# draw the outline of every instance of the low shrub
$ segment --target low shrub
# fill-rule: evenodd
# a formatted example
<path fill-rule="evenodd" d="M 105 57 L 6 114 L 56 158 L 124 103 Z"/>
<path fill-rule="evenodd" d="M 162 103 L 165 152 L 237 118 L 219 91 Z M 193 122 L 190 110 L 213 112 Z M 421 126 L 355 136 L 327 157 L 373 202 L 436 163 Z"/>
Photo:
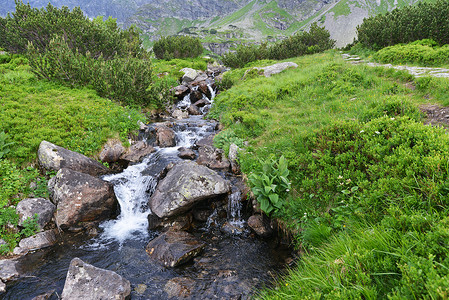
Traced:
<path fill-rule="evenodd" d="M 380 50 L 374 54 L 373 58 L 381 63 L 404 64 L 410 63 L 425 66 L 440 66 L 449 64 L 449 44 L 442 47 L 437 47 L 435 42 L 428 40 L 425 41 L 417 41 L 417 42 L 405 45 L 396 45 L 387 47 Z"/>
<path fill-rule="evenodd" d="M 171 36 L 167 37 L 162 37 L 154 43 L 153 48 L 156 58 L 160 59 L 164 59 L 168 60 L 176 58 L 193 58 L 197 57 L 203 53 L 203 48 L 199 38 L 196 38 L 188 36 Z"/>
<path fill-rule="evenodd" d="M 333 48 L 335 44 L 334 40 L 330 39 L 330 35 L 327 30 L 317 25 L 317 23 L 313 23 L 308 32 L 302 32 L 295 34 L 284 40 L 269 46 L 266 42 L 260 45 L 239 45 L 235 52 L 229 52 L 224 55 L 222 59 L 225 65 L 234 68 L 241 68 L 253 61 L 267 59 L 276 60 L 280 60 L 310 54 L 321 52 Z"/>

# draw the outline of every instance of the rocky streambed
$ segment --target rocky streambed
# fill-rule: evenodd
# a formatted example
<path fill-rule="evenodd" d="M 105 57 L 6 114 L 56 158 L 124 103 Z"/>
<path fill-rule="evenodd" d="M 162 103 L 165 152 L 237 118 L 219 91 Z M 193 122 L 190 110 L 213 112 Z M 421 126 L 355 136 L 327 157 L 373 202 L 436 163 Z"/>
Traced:
<path fill-rule="evenodd" d="M 134 299 L 247 299 L 258 288 L 269 285 L 290 259 L 291 251 L 285 241 L 274 233 L 271 223 L 253 210 L 253 204 L 247 197 L 248 191 L 239 175 L 235 160 L 228 161 L 222 150 L 213 147 L 212 140 L 219 126 L 215 121 L 204 120 L 201 115 L 208 111 L 214 95 L 214 77 L 220 74 L 220 68 L 216 66 L 205 72 L 186 70 L 181 85 L 174 90 L 180 101 L 163 121 L 141 126 L 139 137 L 128 150 L 112 141 L 105 146 L 100 158 L 109 164 L 115 172 L 92 160 L 43 140 L 39 149 L 39 163 L 43 168 L 57 171 L 57 175 L 49 182 L 50 199 L 29 199 L 21 206 L 37 208 L 29 211 L 21 212 L 21 216 L 32 215 L 38 208 L 41 227 L 45 229 L 15 250 L 18 258 L 0 261 L 1 288 L 6 291 L 0 295 L 1 299 L 122 299 L 129 295 Z"/>

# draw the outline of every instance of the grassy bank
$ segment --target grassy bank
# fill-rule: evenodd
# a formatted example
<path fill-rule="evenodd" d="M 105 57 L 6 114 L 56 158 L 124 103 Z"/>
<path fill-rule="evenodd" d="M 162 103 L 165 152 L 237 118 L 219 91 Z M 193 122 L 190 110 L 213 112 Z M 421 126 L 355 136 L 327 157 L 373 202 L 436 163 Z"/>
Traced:
<path fill-rule="evenodd" d="M 224 85 L 232 87 L 217 97 L 211 116 L 220 119 L 227 129 L 217 138 L 225 148 L 228 140 L 248 140 L 249 145 L 240 156 L 241 170 L 251 178 L 268 174 L 266 181 L 251 180 L 255 194 L 272 207 L 271 215 L 282 220 L 296 235 L 296 245 L 307 253 L 296 268 L 273 290 L 260 293 L 260 298 L 299 299 L 330 297 L 341 299 L 378 298 L 443 297 L 448 283 L 448 232 L 445 227 L 448 204 L 447 195 L 449 150 L 447 133 L 442 129 L 424 125 L 419 105 L 430 103 L 448 106 L 447 89 L 449 81 L 427 78 L 414 79 L 407 73 L 344 63 L 336 51 L 293 59 L 300 67 L 269 78 L 260 77 L 254 72 L 238 69 L 226 75 Z M 287 159 L 289 188 L 279 191 L 271 183 L 281 182 L 279 172 L 266 170 L 281 168 L 281 157 Z"/>
<path fill-rule="evenodd" d="M 48 174 L 41 174 L 37 168 L 37 150 L 41 141 L 45 140 L 74 151 L 90 156 L 95 157 L 108 138 L 119 138 L 126 146 L 129 133 L 138 129 L 138 120 L 145 121 L 145 116 L 137 110 L 121 106 L 109 100 L 98 97 L 94 91 L 86 88 L 82 89 L 71 89 L 51 82 L 37 80 L 24 57 L 5 54 L 1 56 L 0 73 L 0 148 L 0 238 L 8 243 L 0 247 L 0 254 L 6 253 L 13 248 L 26 233 L 17 228 L 18 217 L 15 213 L 15 205 L 21 200 L 27 197 L 47 197 L 47 191 L 46 187 Z"/>

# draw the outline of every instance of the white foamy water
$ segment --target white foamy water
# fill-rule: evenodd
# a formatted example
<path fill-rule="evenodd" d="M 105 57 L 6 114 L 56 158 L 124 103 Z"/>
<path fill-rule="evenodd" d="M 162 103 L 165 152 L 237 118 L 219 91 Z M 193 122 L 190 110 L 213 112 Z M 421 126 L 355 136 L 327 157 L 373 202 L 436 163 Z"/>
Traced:
<path fill-rule="evenodd" d="M 149 195 L 154 189 L 156 185 L 156 179 L 152 176 L 143 176 L 142 172 L 147 168 L 152 156 L 146 159 L 142 163 L 130 166 L 121 173 L 107 176 L 102 179 L 114 183 L 114 190 L 120 206 L 120 214 L 117 219 L 104 222 L 101 226 L 104 230 L 101 238 L 118 240 L 121 243 L 128 238 L 133 237 L 148 237 L 148 216 L 151 212 L 148 206 Z"/>
<path fill-rule="evenodd" d="M 157 177 L 160 171 L 170 162 L 175 162 L 180 160 L 177 156 L 179 147 L 184 147 L 189 148 L 198 140 L 208 135 L 213 128 L 203 120 L 201 116 L 193 116 L 186 120 L 180 121 L 175 127 L 177 144 L 175 147 L 163 148 L 156 148 L 157 151 L 146 158 L 139 164 L 129 166 L 122 173 L 104 176 L 104 180 L 110 182 L 114 185 L 114 189 L 120 208 L 120 214 L 116 220 L 111 220 L 104 222 L 99 226 L 104 230 L 99 238 L 104 242 L 118 241 L 121 245 L 126 239 L 143 239 L 149 237 L 148 226 L 148 216 L 151 212 L 148 204 L 149 200 L 157 185 Z M 190 98 L 185 98 L 180 105 L 190 104 Z"/>

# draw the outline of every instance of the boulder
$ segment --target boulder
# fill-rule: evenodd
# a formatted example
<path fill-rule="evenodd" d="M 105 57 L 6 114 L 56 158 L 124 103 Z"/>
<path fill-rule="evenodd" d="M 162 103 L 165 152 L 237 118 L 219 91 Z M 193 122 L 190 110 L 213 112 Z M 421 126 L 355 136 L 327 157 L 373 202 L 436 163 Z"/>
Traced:
<path fill-rule="evenodd" d="M 248 220 L 248 225 L 257 235 L 262 237 L 266 237 L 270 236 L 273 232 L 273 230 L 271 226 L 269 221 L 262 215 L 252 215 Z"/>
<path fill-rule="evenodd" d="M 195 80 L 195 79 L 198 75 L 198 73 L 196 70 L 189 68 L 184 68 L 179 71 L 185 74 L 182 77 L 182 83 L 183 85 L 191 82 Z"/>
<path fill-rule="evenodd" d="M 191 91 L 190 95 L 190 99 L 191 103 L 195 103 L 197 101 L 203 98 L 203 93 L 199 90 L 195 90 Z"/>
<path fill-rule="evenodd" d="M 198 90 L 200 90 L 202 94 L 207 95 L 205 96 L 209 99 L 211 99 L 212 95 L 210 90 L 206 82 L 202 81 L 204 82 L 201 82 L 198 86 Z"/>
<path fill-rule="evenodd" d="M 278 63 L 270 66 L 262 67 L 258 68 L 260 67 L 253 68 L 262 71 L 263 71 L 263 75 L 266 77 L 270 77 L 272 75 L 277 74 L 289 68 L 296 68 L 299 66 L 295 63 L 291 62 L 285 62 L 281 63 Z"/>
<path fill-rule="evenodd" d="M 198 149 L 199 154 L 198 158 L 196 162 L 201 165 L 204 165 L 212 169 L 217 169 L 228 170 L 230 166 L 230 162 L 225 155 L 224 150 L 216 148 L 212 146 L 204 145 Z"/>
<path fill-rule="evenodd" d="M 213 141 L 214 135 L 212 134 L 206 137 L 199 140 L 195 142 L 194 147 L 196 150 L 204 146 L 213 146 Z"/>
<path fill-rule="evenodd" d="M 63 300 L 87 299 L 91 300 L 110 299 L 125 299 L 131 294 L 131 287 L 130 282 L 113 271 L 101 269 L 84 262 L 78 258 L 74 258 L 70 264 L 61 298 Z"/>
<path fill-rule="evenodd" d="M 174 88 L 175 96 L 179 98 L 183 98 L 186 94 L 188 94 L 190 90 L 189 87 L 188 87 L 184 85 L 179 85 Z"/>
<path fill-rule="evenodd" d="M 190 115 L 201 115 L 202 113 L 198 107 L 192 104 L 192 105 L 189 106 L 187 110 Z"/>
<path fill-rule="evenodd" d="M 207 105 L 210 105 L 211 104 L 209 100 L 205 99 L 201 99 L 197 101 L 192 105 L 194 105 L 198 107 L 203 107 Z"/>
<path fill-rule="evenodd" d="M 195 153 L 192 149 L 189 149 L 182 147 L 178 149 L 179 153 L 178 152 L 178 157 L 182 158 L 183 159 L 187 159 L 194 160 L 196 158 L 196 154 Z"/>
<path fill-rule="evenodd" d="M 189 115 L 188 112 L 180 109 L 177 109 L 173 111 L 172 116 L 174 118 L 179 120 L 183 119 L 188 118 Z"/>
<path fill-rule="evenodd" d="M 128 163 L 135 163 L 139 162 L 146 156 L 156 151 L 154 148 L 143 141 L 138 141 L 138 142 L 134 144 L 130 147 L 129 148 L 126 153 L 121 156 L 120 159 Z"/>
<path fill-rule="evenodd" d="M 0 260 L 0 281 L 6 282 L 16 278 L 20 275 L 17 269 L 17 266 L 18 262 L 14 260 L 8 259 L 2 259 L 4 260 Z"/>
<path fill-rule="evenodd" d="M 56 224 L 61 228 L 65 230 L 73 226 L 78 226 L 80 222 L 99 221 L 110 217 L 116 206 L 116 200 L 112 184 L 98 178 L 85 174 L 64 168 L 59 171 L 55 177 L 53 190 L 49 193 L 53 195 L 53 203 L 57 204 L 56 219 Z"/>
<path fill-rule="evenodd" d="M 38 160 L 41 167 L 47 170 L 59 171 L 60 169 L 65 168 L 95 176 L 103 175 L 111 172 L 110 170 L 100 163 L 79 153 L 68 150 L 43 140 L 40 144 L 38 151 Z"/>
<path fill-rule="evenodd" d="M 194 81 L 196 84 L 197 85 L 204 81 L 208 79 L 208 76 L 206 72 L 204 72 L 200 71 L 195 78 Z"/>
<path fill-rule="evenodd" d="M 99 159 L 103 162 L 113 163 L 118 161 L 123 154 L 126 150 L 125 148 L 119 140 L 113 139 L 115 140 L 109 140 L 104 146 L 101 152 L 100 151 Z"/>
<path fill-rule="evenodd" d="M 187 277 L 176 277 L 171 279 L 165 284 L 164 290 L 168 295 L 169 298 L 175 298 L 177 299 L 182 298 L 186 298 L 190 296 L 195 287 L 195 282 L 194 280 Z"/>
<path fill-rule="evenodd" d="M 240 148 L 235 144 L 233 143 L 230 145 L 228 157 L 230 162 L 232 174 L 239 174 L 240 172 L 240 168 L 238 162 L 238 153 L 240 150 Z"/>
<path fill-rule="evenodd" d="M 37 234 L 27 238 L 22 239 L 19 243 L 19 247 L 23 250 L 22 252 L 40 249 L 54 245 L 57 241 L 57 238 L 55 230 L 48 230 L 43 232 L 37 233 Z"/>
<path fill-rule="evenodd" d="M 47 223 L 51 221 L 52 218 L 55 211 L 56 207 L 52 202 L 46 199 L 42 198 L 27 198 L 17 203 L 16 211 L 19 216 L 19 225 L 22 226 L 24 221 L 28 218 L 33 218 L 37 213 L 38 217 L 37 222 L 41 230 L 45 227 Z"/>
<path fill-rule="evenodd" d="M 162 234 L 148 243 L 146 247 L 146 251 L 151 258 L 159 262 L 166 267 L 174 267 L 189 261 L 194 257 L 198 255 L 205 246 L 205 243 L 197 239 L 192 235 L 184 231 L 169 231 Z"/>
<path fill-rule="evenodd" d="M 199 201 L 228 193 L 231 188 L 230 183 L 214 171 L 204 166 L 201 166 L 194 162 L 190 161 L 184 161 L 174 166 L 167 174 L 165 178 L 160 181 L 149 202 L 151 211 L 160 218 L 172 216 L 186 211 Z"/>
<path fill-rule="evenodd" d="M 160 125 L 156 127 L 156 144 L 160 147 L 164 148 L 165 147 L 172 147 L 176 146 L 176 135 L 174 131 L 170 128 L 165 125 Z"/>

